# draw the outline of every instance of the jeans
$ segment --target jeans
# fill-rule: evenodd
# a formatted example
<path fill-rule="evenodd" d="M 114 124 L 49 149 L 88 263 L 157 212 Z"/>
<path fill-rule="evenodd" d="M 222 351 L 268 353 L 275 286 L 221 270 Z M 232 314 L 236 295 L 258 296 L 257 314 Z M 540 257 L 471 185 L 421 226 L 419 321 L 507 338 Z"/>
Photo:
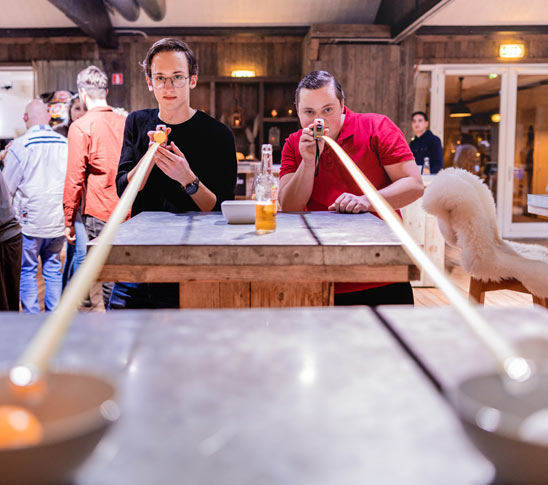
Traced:
<path fill-rule="evenodd" d="M 171 308 L 179 308 L 179 285 L 176 283 L 140 283 L 118 282 L 115 283 L 107 310 L 120 309 L 148 309 Z"/>
<path fill-rule="evenodd" d="M 67 242 L 67 248 L 66 257 L 62 280 L 63 282 L 62 286 L 65 287 L 70 279 L 77 270 L 84 260 L 86 256 L 86 246 L 88 241 L 88 237 L 82 220 L 79 213 L 74 224 L 76 240 L 73 246 Z"/>
<path fill-rule="evenodd" d="M 89 215 L 84 215 L 82 218 L 84 222 L 85 229 L 89 240 L 96 239 L 94 238 L 98 237 L 106 223 L 99 219 Z M 102 282 L 103 297 L 103 301 L 105 308 L 107 308 L 113 288 L 114 282 Z"/>
<path fill-rule="evenodd" d="M 44 303 L 46 312 L 52 312 L 60 299 L 62 288 L 62 266 L 60 255 L 65 240 L 64 236 L 53 238 L 40 238 L 23 235 L 23 244 L 21 270 L 20 291 L 20 298 L 24 313 L 40 313 L 40 308 L 38 300 L 38 291 L 36 278 L 38 265 L 38 258 L 40 257 L 42 264 L 42 273 L 45 284 L 45 290 Z"/>

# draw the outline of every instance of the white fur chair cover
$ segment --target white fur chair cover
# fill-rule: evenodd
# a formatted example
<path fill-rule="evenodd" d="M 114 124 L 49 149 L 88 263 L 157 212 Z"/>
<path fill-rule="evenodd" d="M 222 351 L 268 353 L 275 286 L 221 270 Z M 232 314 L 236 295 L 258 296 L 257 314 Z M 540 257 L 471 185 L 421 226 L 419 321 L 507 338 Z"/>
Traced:
<path fill-rule="evenodd" d="M 518 243 L 504 240 L 499 236 L 494 199 L 488 187 L 476 176 L 464 170 L 456 168 L 449 168 L 439 172 L 425 191 L 423 198 L 423 208 L 429 213 L 437 217 L 440 229 L 447 243 L 461 248 L 461 266 L 474 277 L 483 281 L 493 281 L 498 282 L 502 279 L 517 279 L 533 294 L 539 297 L 548 297 L 548 248 L 539 245 Z"/>

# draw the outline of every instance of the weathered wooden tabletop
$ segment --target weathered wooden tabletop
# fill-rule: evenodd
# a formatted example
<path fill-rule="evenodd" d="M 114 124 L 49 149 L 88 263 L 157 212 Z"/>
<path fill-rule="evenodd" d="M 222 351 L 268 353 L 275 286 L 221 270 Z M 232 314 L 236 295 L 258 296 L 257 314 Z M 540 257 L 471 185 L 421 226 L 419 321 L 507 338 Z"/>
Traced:
<path fill-rule="evenodd" d="M 377 310 L 388 325 L 403 341 L 415 359 L 424 366 L 438 385 L 445 390 L 451 390 L 464 380 L 475 375 L 491 373 L 496 371 L 496 362 L 488 349 L 477 339 L 457 312 L 450 306 L 431 308 L 416 308 L 412 311 L 395 307 L 378 307 Z M 524 355 L 537 361 L 537 366 L 548 371 L 548 310 L 537 306 L 525 308 L 514 307 L 504 308 L 485 307 L 480 309 L 490 323 L 514 344 Z"/>
<path fill-rule="evenodd" d="M 528 194 L 527 199 L 528 197 L 528 212 L 546 217 L 548 217 L 548 194 Z"/>
<path fill-rule="evenodd" d="M 179 483 L 240 485 L 245 484 L 354 485 L 373 484 L 489 484 L 494 468 L 468 442 L 453 411 L 370 308 L 355 308 L 162 311 L 133 311 L 78 315 L 55 361 L 55 369 L 99 373 L 117 383 L 122 413 L 120 421 L 111 429 L 76 477 L 75 484 L 121 484 Z M 4 313 L 0 327 L 0 365 L 5 370 L 15 360 L 45 317 Z"/>
<path fill-rule="evenodd" d="M 248 306 L 287 306 L 324 305 L 332 303 L 334 282 L 389 282 L 410 281 L 419 273 L 396 237 L 384 222 L 371 214 L 339 214 L 328 212 L 278 213 L 276 232 L 257 236 L 253 225 L 229 225 L 220 213 L 194 213 L 176 214 L 164 212 L 143 212 L 120 226 L 110 254 L 99 278 L 104 281 L 156 282 L 179 282 L 181 289 L 181 307 Z M 203 295 L 214 295 L 208 300 L 204 300 Z M 223 300 L 222 293 L 229 295 Z"/>

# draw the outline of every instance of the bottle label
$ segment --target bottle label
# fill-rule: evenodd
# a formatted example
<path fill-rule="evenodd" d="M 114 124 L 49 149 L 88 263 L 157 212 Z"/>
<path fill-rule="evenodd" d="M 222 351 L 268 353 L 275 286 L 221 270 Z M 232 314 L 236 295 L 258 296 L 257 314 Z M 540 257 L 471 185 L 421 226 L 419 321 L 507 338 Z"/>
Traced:
<path fill-rule="evenodd" d="M 271 196 L 270 198 L 274 203 L 277 199 L 278 191 L 278 187 L 276 186 L 272 186 L 271 191 Z"/>

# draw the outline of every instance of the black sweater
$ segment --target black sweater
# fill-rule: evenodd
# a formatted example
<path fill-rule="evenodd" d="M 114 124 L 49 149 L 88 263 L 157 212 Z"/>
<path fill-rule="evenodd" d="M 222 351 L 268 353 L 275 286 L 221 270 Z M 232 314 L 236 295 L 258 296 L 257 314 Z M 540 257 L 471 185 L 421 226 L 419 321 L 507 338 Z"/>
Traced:
<path fill-rule="evenodd" d="M 237 165 L 234 138 L 229 128 L 201 111 L 197 111 L 189 120 L 181 124 L 171 125 L 159 120 L 158 109 L 147 109 L 133 112 L 126 119 L 123 145 L 116 180 L 117 192 L 120 197 L 128 184 L 127 176 L 147 151 L 149 144 L 148 131 L 154 130 L 158 124 L 165 124 L 172 129 L 167 144 L 173 141 L 186 157 L 191 169 L 205 186 L 213 192 L 217 198 L 214 210 L 220 210 L 221 201 L 233 199 L 237 173 Z M 132 216 L 144 211 L 162 211 L 178 213 L 188 211 L 200 211 L 198 207 L 180 184 L 163 173 L 158 167 L 154 166 L 144 188 L 138 193 L 131 211 Z"/>

